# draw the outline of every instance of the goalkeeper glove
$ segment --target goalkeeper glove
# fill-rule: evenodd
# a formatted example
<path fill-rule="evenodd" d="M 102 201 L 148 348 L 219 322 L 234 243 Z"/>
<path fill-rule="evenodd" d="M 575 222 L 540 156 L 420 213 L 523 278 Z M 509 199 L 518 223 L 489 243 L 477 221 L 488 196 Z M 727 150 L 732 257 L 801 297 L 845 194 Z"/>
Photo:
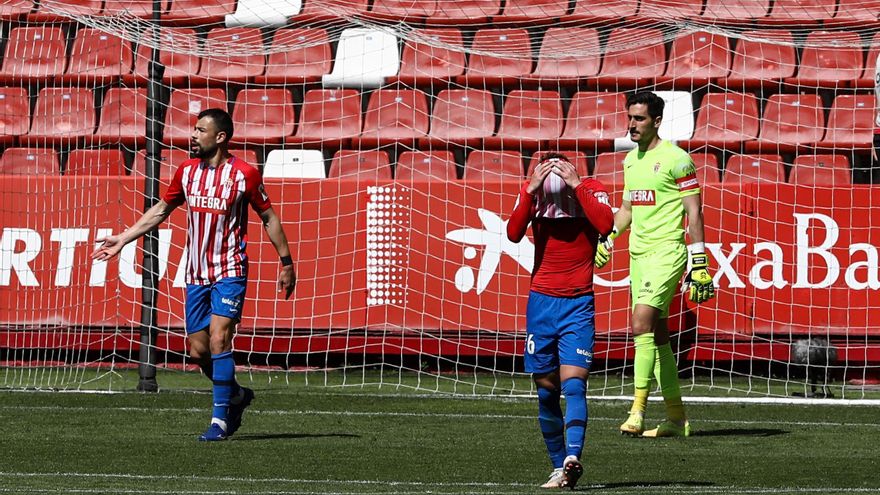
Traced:
<path fill-rule="evenodd" d="M 689 300 L 695 303 L 703 303 L 714 297 L 715 291 L 712 277 L 708 270 L 708 256 L 698 248 L 703 246 L 701 242 L 699 247 L 693 245 L 689 246 L 691 266 L 690 270 L 685 279 Z"/>
<path fill-rule="evenodd" d="M 594 261 L 596 268 L 601 268 L 610 261 L 611 253 L 614 239 L 619 235 L 615 228 L 607 237 L 603 238 L 600 237 L 599 242 L 597 245 Z"/>

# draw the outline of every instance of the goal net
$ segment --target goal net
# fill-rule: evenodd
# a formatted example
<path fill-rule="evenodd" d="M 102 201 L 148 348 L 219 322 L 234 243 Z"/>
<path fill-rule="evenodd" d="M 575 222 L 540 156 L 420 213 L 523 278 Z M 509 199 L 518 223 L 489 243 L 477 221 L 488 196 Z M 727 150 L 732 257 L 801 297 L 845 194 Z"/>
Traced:
<path fill-rule="evenodd" d="M 0 77 L 0 379 L 3 387 L 80 389 L 140 363 L 143 243 L 128 245 L 117 260 L 101 262 L 88 257 L 98 239 L 132 224 L 144 209 L 147 164 L 156 155 L 163 193 L 176 166 L 188 157 L 191 129 L 200 110 L 220 106 L 234 116 L 233 154 L 260 169 L 290 239 L 299 280 L 291 302 L 277 294 L 277 256 L 264 232 L 252 225 L 248 249 L 251 267 L 247 306 L 234 342 L 238 363 L 251 371 L 285 370 L 325 385 L 382 385 L 461 393 L 519 394 L 533 390 L 522 367 L 529 274 L 535 259 L 531 235 L 518 244 L 506 240 L 505 225 L 524 179 L 543 152 L 560 151 L 611 190 L 614 207 L 621 203 L 623 157 L 633 145 L 627 137 L 625 97 L 637 90 L 654 90 L 667 102 L 659 134 L 689 151 L 699 172 L 715 299 L 697 308 L 678 296 L 669 323 L 687 395 L 869 397 L 880 370 L 879 212 L 874 200 L 875 75 L 880 7 L 876 0 L 754 1 L 708 0 L 461 0 L 174 0 L 157 2 L 159 21 L 153 20 L 153 2 L 134 0 L 0 0 L 3 54 Z M 597 336 L 590 395 L 615 397 L 632 393 L 627 238 L 622 237 L 609 266 L 596 272 Z M 159 230 L 156 341 L 150 344 L 159 369 L 194 369 L 186 356 L 183 307 L 186 219 L 178 211 Z"/>

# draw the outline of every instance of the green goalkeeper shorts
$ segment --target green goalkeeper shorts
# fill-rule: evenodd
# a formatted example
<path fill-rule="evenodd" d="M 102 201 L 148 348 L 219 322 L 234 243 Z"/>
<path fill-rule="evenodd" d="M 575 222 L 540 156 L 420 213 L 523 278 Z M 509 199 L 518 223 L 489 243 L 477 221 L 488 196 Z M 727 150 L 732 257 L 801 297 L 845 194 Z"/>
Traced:
<path fill-rule="evenodd" d="M 662 318 L 668 318 L 671 301 L 676 294 L 687 264 L 687 249 L 683 243 L 669 243 L 646 253 L 636 256 L 631 256 L 630 263 L 630 278 L 633 309 L 637 303 L 660 309 Z"/>

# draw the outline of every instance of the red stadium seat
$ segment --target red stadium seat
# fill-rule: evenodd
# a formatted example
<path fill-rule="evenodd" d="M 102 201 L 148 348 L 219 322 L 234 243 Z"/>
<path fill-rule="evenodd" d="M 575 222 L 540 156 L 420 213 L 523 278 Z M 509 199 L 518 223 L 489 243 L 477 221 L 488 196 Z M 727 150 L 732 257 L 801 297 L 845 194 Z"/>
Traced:
<path fill-rule="evenodd" d="M 456 164 L 452 151 L 406 151 L 401 154 L 398 159 L 395 172 L 395 179 L 413 181 L 426 180 L 453 181 L 457 179 Z"/>
<path fill-rule="evenodd" d="M 426 84 L 434 84 L 444 81 L 448 81 L 464 73 L 466 61 L 461 31 L 457 29 L 414 29 L 404 45 L 398 76 L 387 79 L 389 83 L 396 81 L 409 85 Z"/>
<path fill-rule="evenodd" d="M 4 0 L 0 5 L 0 19 L 18 19 L 31 11 L 35 6 L 33 1 L 19 0 Z"/>
<path fill-rule="evenodd" d="M 610 20 L 619 21 L 635 16 L 639 6 L 639 0 L 576 0 L 574 9 L 571 14 L 562 17 L 563 23 L 577 22 L 598 22 Z"/>
<path fill-rule="evenodd" d="M 440 24 L 485 24 L 489 18 L 498 14 L 501 8 L 501 0 L 458 0 L 454 1 L 438 1 L 436 10 L 433 15 L 427 18 L 425 22 Z"/>
<path fill-rule="evenodd" d="M 492 94 L 488 91 L 473 89 L 454 89 L 441 91 L 436 99 L 431 117 L 430 130 L 428 138 L 421 140 L 423 148 L 431 146 L 443 146 L 449 143 L 471 146 L 478 146 L 482 139 L 493 135 L 495 128 L 495 111 Z"/>
<path fill-rule="evenodd" d="M 427 98 L 424 92 L 416 89 L 379 89 L 372 92 L 364 118 L 363 130 L 360 136 L 352 140 L 352 147 L 374 147 L 397 143 L 403 143 L 414 144 L 417 139 L 426 137 L 429 127 L 429 116 Z"/>
<path fill-rule="evenodd" d="M 863 53 L 861 49 L 861 40 L 859 34 L 854 32 L 843 32 L 813 31 L 807 37 L 798 68 L 798 72 L 796 77 L 786 79 L 787 83 L 798 86 L 840 88 L 853 86 L 863 73 Z"/>
<path fill-rule="evenodd" d="M 379 150 L 338 150 L 332 157 L 328 178 L 360 180 L 391 180 L 392 176 L 390 164 L 387 152 Z"/>
<path fill-rule="evenodd" d="M 264 75 L 255 76 L 255 82 L 259 84 L 293 84 L 317 82 L 326 74 L 330 73 L 332 65 L 332 56 L 330 44 L 326 30 L 309 28 L 279 30 L 274 33 Z"/>
<path fill-rule="evenodd" d="M 679 146 L 692 149 L 705 146 L 733 150 L 739 152 L 743 142 L 750 141 L 757 139 L 759 131 L 759 124 L 758 101 L 754 94 L 729 92 L 730 93 L 708 93 L 704 97 L 698 111 L 694 135 L 690 140 L 679 142 Z"/>
<path fill-rule="evenodd" d="M 229 82 L 247 82 L 264 73 L 265 69 L 265 57 L 263 53 L 262 33 L 259 28 L 214 28 L 208 34 L 205 44 L 206 53 L 219 53 L 203 59 L 198 75 L 191 78 L 194 83 L 210 83 L 225 84 Z M 240 48 L 254 54 L 248 55 L 229 53 Z"/>
<path fill-rule="evenodd" d="M 764 18 L 769 14 L 770 8 L 770 0 L 707 0 L 706 8 L 702 17 L 713 22 L 737 23 L 750 22 L 755 19 L 759 20 Z"/>
<path fill-rule="evenodd" d="M 328 21 L 348 20 L 354 17 L 364 15 L 367 11 L 369 0 L 309 0 L 303 2 L 303 8 L 300 14 L 291 18 L 290 21 L 294 23 L 301 23 L 306 22 L 310 23 Z"/>
<path fill-rule="evenodd" d="M 602 151 L 609 150 L 613 145 L 614 139 L 626 135 L 627 129 L 627 121 L 625 104 L 626 98 L 623 93 L 591 92 L 578 92 L 573 97 L 569 108 L 564 131 L 558 142 L 558 147 L 565 149 L 577 149 L 595 151 Z"/>
<path fill-rule="evenodd" d="M 20 138 L 30 146 L 43 146 L 75 142 L 91 136 L 95 130 L 96 118 L 93 93 L 91 89 L 79 88 L 43 88 L 38 94 L 30 132 Z"/>
<path fill-rule="evenodd" d="M 17 137 L 27 133 L 30 126 L 30 99 L 27 89 L 19 87 L 0 87 L 0 145 L 5 146 L 13 145 Z"/>
<path fill-rule="evenodd" d="M 6 44 L 2 67 L 0 71 L 0 82 L 7 84 L 20 84 L 32 81 L 49 80 L 62 74 L 66 66 L 66 37 L 60 27 L 39 26 L 13 28 Z"/>
<path fill-rule="evenodd" d="M 256 144 L 283 143 L 283 138 L 293 134 L 296 120 L 292 94 L 286 89 L 245 89 L 238 93 L 234 107 L 232 118 L 234 123 L 234 132 L 232 142 L 238 144 Z"/>
<path fill-rule="evenodd" d="M 57 154 L 53 148 L 7 148 L 0 157 L 0 175 L 56 175 L 60 174 L 60 167 Z"/>
<path fill-rule="evenodd" d="M 590 176 L 587 157 L 585 153 L 581 151 L 570 151 L 560 150 L 558 152 L 566 156 L 573 165 L 574 163 L 578 175 L 582 178 Z M 542 151 L 533 154 L 529 162 L 527 169 L 526 176 L 531 177 L 541 158 L 546 153 Z"/>
<path fill-rule="evenodd" d="M 666 69 L 666 50 L 662 32 L 658 29 L 650 28 L 615 28 L 611 33 L 609 37 L 603 65 L 598 78 L 599 85 L 617 88 L 632 87 L 640 87 L 650 84 L 654 79 L 663 75 Z M 639 48 L 633 48 L 636 43 Z"/>
<path fill-rule="evenodd" d="M 700 31 L 679 36 L 674 40 L 667 70 L 664 76 L 659 78 L 658 82 L 672 87 L 690 90 L 695 87 L 702 86 L 721 78 L 725 78 L 729 75 L 731 62 L 729 42 L 727 36 Z"/>
<path fill-rule="evenodd" d="M 131 45 L 128 41 L 96 29 L 85 28 L 78 31 L 74 39 L 70 52 L 70 60 L 66 72 L 61 80 L 77 84 L 82 83 L 106 83 L 131 73 L 134 56 L 132 50 Z"/>
<path fill-rule="evenodd" d="M 162 16 L 163 21 L 173 24 L 182 25 L 201 25 L 219 23 L 224 21 L 226 15 L 234 13 L 235 9 L 235 0 L 171 0 L 168 12 Z"/>
<path fill-rule="evenodd" d="M 624 151 L 604 153 L 597 155 L 593 172 L 593 177 L 604 185 L 609 188 L 613 185 L 624 185 L 624 172 L 623 161 L 628 152 Z"/>
<path fill-rule="evenodd" d="M 826 132 L 823 140 L 817 147 L 824 150 L 835 150 L 868 149 L 872 148 L 872 143 L 874 127 L 875 105 L 875 95 L 861 94 L 839 94 L 835 99 L 830 110 Z"/>
<path fill-rule="evenodd" d="M 261 164 L 258 161 L 256 152 L 253 148 L 249 149 L 243 148 L 231 148 L 229 151 L 231 155 L 232 155 L 244 161 L 248 164 L 256 167 Z"/>
<path fill-rule="evenodd" d="M 121 150 L 117 149 L 77 149 L 71 151 L 68 157 L 65 168 L 65 175 L 71 176 L 80 175 L 125 175 L 125 169 L 124 156 Z"/>
<path fill-rule="evenodd" d="M 220 108 L 227 111 L 227 100 L 225 90 L 218 88 L 203 89 L 198 87 L 190 90 L 179 89 L 172 92 L 169 105 L 166 112 L 163 140 L 165 144 L 172 144 L 186 147 L 188 149 L 192 134 L 199 113 L 210 108 Z"/>
<path fill-rule="evenodd" d="M 372 7 L 366 16 L 381 19 L 387 19 L 412 23 L 423 22 L 425 18 L 434 14 L 437 6 L 437 0 L 374 0 Z"/>
<path fill-rule="evenodd" d="M 849 159 L 845 155 L 834 154 L 830 155 L 800 155 L 794 160 L 789 182 L 793 184 L 816 186 L 848 186 L 852 184 Z"/>
<path fill-rule="evenodd" d="M 532 71 L 532 62 L 531 41 L 528 33 L 525 29 L 511 28 L 493 29 L 479 29 L 474 37 L 468 65 L 464 75 L 457 78 L 459 83 L 467 85 L 484 84 L 496 85 L 502 83 L 509 83 L 521 77 L 527 77 Z"/>
<path fill-rule="evenodd" d="M 778 82 L 785 78 L 792 77 L 797 66 L 797 60 L 793 37 L 790 31 L 780 30 L 765 30 L 761 31 L 746 31 L 738 41 L 733 59 L 730 76 L 723 82 L 728 88 L 739 90 L 755 89 L 767 84 Z M 772 42 L 753 41 L 754 38 L 772 40 Z"/>
<path fill-rule="evenodd" d="M 800 146 L 809 146 L 821 142 L 824 134 L 825 126 L 824 109 L 819 95 L 778 94 L 770 96 L 765 107 L 758 141 L 750 141 L 745 143 L 745 148 L 747 152 L 767 151 L 775 153 L 794 151 Z"/>
<path fill-rule="evenodd" d="M 172 178 L 178 166 L 190 157 L 189 153 L 185 150 L 174 148 L 170 149 L 166 148 L 161 150 L 160 163 L 160 179 L 166 181 Z M 132 170 L 132 175 L 142 176 L 146 176 L 146 151 L 142 150 L 135 154 Z"/>
<path fill-rule="evenodd" d="M 103 11 L 104 15 L 117 15 L 125 12 L 129 15 L 136 17 L 148 19 L 152 17 L 152 12 L 153 4 L 152 0 L 105 0 Z M 168 7 L 168 3 L 162 0 L 161 5 L 161 10 L 164 14 Z"/>
<path fill-rule="evenodd" d="M 549 22 L 561 17 L 567 13 L 569 5 L 569 0 L 506 0 L 502 13 L 493 17 L 493 23 L 506 23 L 527 22 L 531 25 L 535 25 L 536 23 Z"/>
<path fill-rule="evenodd" d="M 714 153 L 691 153 L 690 155 L 694 163 L 697 173 L 697 177 L 700 185 L 712 184 L 716 184 L 720 183 L 719 175 L 718 158 Z"/>
<path fill-rule="evenodd" d="M 825 22 L 830 21 L 834 15 L 837 7 L 837 0 L 774 0 L 772 9 L 769 16 L 760 20 L 764 23 L 794 25 L 804 26 L 817 23 L 820 21 Z"/>
<path fill-rule="evenodd" d="M 727 184 L 753 182 L 777 182 L 781 183 L 785 182 L 785 176 L 782 159 L 778 154 L 765 154 L 763 155 L 732 155 L 728 161 L 724 172 L 723 183 Z"/>
<path fill-rule="evenodd" d="M 188 82 L 190 77 L 199 71 L 201 63 L 201 57 L 192 53 L 198 49 L 198 38 L 194 30 L 190 28 L 160 28 L 160 46 L 176 46 L 179 51 L 172 51 L 168 49 L 160 49 L 160 62 L 165 68 L 162 78 L 164 83 L 176 86 Z M 151 42 L 153 34 L 153 30 L 146 30 L 142 36 L 142 41 L 137 50 L 133 75 L 129 77 L 124 77 L 123 81 L 127 84 L 137 81 L 143 83 L 149 79 L 149 62 L 151 58 Z"/>
<path fill-rule="evenodd" d="M 547 30 L 543 38 L 535 71 L 528 79 L 540 81 L 566 81 L 574 86 L 580 78 L 596 76 L 599 72 L 601 62 L 600 53 L 599 35 L 597 30 L 593 28 L 563 27 L 552 27 Z"/>
<path fill-rule="evenodd" d="M 704 3 L 700 0 L 643 0 L 639 12 L 639 18 L 648 19 L 675 20 L 698 17 L 702 11 Z"/>
<path fill-rule="evenodd" d="M 873 89 L 875 82 L 875 74 L 878 57 L 880 57 L 880 32 L 874 34 L 870 42 L 864 70 L 862 75 L 856 82 L 856 88 L 862 88 Z"/>
<path fill-rule="evenodd" d="M 54 0 L 40 0 L 39 7 L 36 12 L 27 15 L 27 22 L 33 23 L 68 22 L 71 17 L 88 15 L 91 16 L 98 16 L 102 12 L 103 0 L 66 0 L 62 1 Z M 71 16 L 66 16 L 54 13 L 59 10 L 71 14 Z"/>
<path fill-rule="evenodd" d="M 514 90 L 506 97 L 498 131 L 495 137 L 488 137 L 484 140 L 484 144 L 487 148 L 504 149 L 522 148 L 529 149 L 537 149 L 543 141 L 556 140 L 561 135 L 563 124 L 562 108 L 559 93 L 555 91 L 535 90 Z"/>
<path fill-rule="evenodd" d="M 362 120 L 361 113 L 361 97 L 357 90 L 351 89 L 314 89 L 306 93 L 300 113 L 299 125 L 295 135 L 285 138 L 284 143 L 301 144 L 323 147 L 345 146 L 351 138 L 359 135 L 361 131 Z"/>
<path fill-rule="evenodd" d="M 104 98 L 100 111 L 100 122 L 95 134 L 95 139 L 101 144 L 120 143 L 130 147 L 134 145 L 140 146 L 145 142 L 147 107 L 147 88 L 129 88 L 115 87 L 109 89 Z"/>
<path fill-rule="evenodd" d="M 830 23 L 863 28 L 877 23 L 880 12 L 880 0 L 838 0 L 838 6 L 834 18 L 830 21 L 826 21 L 826 25 Z"/>
<path fill-rule="evenodd" d="M 467 157 L 463 178 L 465 180 L 495 181 L 500 180 L 508 180 L 523 181 L 523 164 L 522 155 L 517 151 L 491 150 L 474 150 Z"/>

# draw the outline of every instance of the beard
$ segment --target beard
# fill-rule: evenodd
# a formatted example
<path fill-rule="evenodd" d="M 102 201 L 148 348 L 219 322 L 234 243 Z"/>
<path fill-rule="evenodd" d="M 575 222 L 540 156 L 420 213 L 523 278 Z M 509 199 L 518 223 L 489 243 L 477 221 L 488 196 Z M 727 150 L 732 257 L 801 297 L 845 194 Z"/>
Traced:
<path fill-rule="evenodd" d="M 216 148 L 209 149 L 202 146 L 198 144 L 193 144 L 190 149 L 190 157 L 193 158 L 205 159 L 210 157 L 216 152 Z"/>

